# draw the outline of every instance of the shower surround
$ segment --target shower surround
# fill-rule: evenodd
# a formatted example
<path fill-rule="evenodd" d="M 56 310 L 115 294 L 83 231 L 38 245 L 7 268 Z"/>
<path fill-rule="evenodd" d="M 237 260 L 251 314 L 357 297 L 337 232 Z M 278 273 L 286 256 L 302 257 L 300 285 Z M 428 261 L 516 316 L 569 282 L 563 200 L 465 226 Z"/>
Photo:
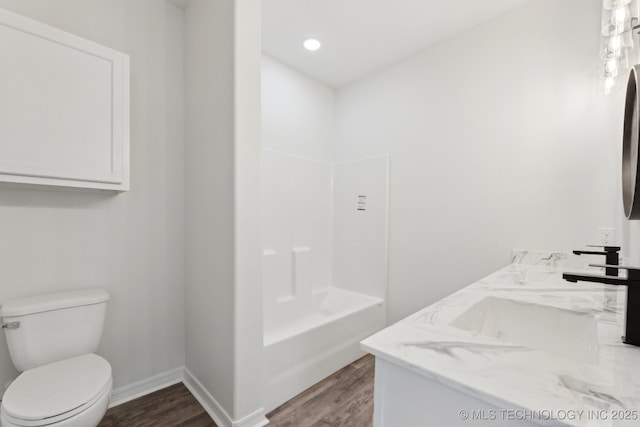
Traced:
<path fill-rule="evenodd" d="M 314 160 L 263 149 L 262 166 L 263 271 L 264 319 L 264 350 L 265 372 L 263 391 L 265 411 L 269 411 L 362 355 L 358 342 L 386 325 L 388 191 L 388 160 L 385 156 L 344 163 L 334 163 Z"/>

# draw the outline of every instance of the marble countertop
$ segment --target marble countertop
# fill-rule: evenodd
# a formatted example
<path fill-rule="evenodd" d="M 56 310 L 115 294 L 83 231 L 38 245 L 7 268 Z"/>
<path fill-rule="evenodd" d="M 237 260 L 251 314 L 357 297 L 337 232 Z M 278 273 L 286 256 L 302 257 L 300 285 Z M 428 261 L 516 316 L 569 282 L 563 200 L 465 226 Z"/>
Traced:
<path fill-rule="evenodd" d="M 538 424 L 554 426 L 640 426 L 640 348 L 623 344 L 620 337 L 623 333 L 626 288 L 585 282 L 569 283 L 562 279 L 562 271 L 585 271 L 589 262 L 602 262 L 601 257 L 578 256 L 555 253 L 515 251 L 512 264 L 431 305 L 362 341 L 361 346 L 365 351 L 447 386 L 468 394 L 499 408 L 522 409 L 539 415 Z M 450 326 L 462 313 L 487 297 L 496 297 L 528 304 L 537 304 L 565 312 L 569 310 L 594 318 L 594 347 L 579 356 L 532 349 L 522 344 L 500 340 Z M 565 325 L 559 324 L 548 332 L 550 340 L 564 330 Z M 622 416 L 624 423 L 613 420 Z"/>

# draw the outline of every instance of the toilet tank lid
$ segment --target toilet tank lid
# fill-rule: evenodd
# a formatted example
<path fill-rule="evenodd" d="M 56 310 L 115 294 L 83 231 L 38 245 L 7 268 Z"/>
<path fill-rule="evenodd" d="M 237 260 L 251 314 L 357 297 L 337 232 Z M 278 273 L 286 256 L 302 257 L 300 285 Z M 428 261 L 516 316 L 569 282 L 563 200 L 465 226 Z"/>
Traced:
<path fill-rule="evenodd" d="M 0 317 L 9 317 L 26 315 L 72 307 L 97 304 L 109 301 L 109 295 L 104 289 L 91 289 L 89 290 L 84 290 L 64 292 L 33 296 L 15 299 L 4 302 L 0 307 Z"/>

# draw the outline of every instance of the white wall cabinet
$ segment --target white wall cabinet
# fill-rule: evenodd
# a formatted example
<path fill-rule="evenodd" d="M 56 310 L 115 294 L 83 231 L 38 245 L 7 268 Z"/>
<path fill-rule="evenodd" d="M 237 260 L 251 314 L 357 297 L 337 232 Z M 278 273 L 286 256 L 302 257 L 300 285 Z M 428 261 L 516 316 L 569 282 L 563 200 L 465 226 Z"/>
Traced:
<path fill-rule="evenodd" d="M 0 181 L 8 182 L 127 191 L 129 187 L 129 56 L 124 54 L 19 15 L 0 9 Z"/>

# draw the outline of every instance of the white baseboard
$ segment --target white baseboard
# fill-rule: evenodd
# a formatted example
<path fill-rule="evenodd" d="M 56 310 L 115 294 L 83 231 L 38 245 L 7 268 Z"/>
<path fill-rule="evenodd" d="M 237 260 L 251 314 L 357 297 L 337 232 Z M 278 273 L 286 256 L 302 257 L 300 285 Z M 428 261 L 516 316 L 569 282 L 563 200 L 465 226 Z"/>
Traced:
<path fill-rule="evenodd" d="M 183 375 L 183 382 L 198 401 L 219 427 L 261 427 L 267 425 L 269 422 L 264 413 L 264 410 L 261 408 L 253 413 L 239 420 L 234 421 L 219 403 L 213 398 L 196 378 L 192 375 L 188 369 L 184 368 Z"/>
<path fill-rule="evenodd" d="M 111 401 L 109 407 L 114 407 L 140 397 L 183 381 L 184 374 L 184 368 L 180 367 L 137 382 L 117 389 L 113 390 L 111 396 Z"/>
<path fill-rule="evenodd" d="M 183 382 L 187 388 L 194 396 L 219 427 L 263 427 L 269 423 L 262 408 L 247 416 L 239 420 L 234 421 L 219 403 L 213 398 L 196 378 L 185 367 L 180 367 L 117 389 L 112 391 L 111 400 L 109 407 L 117 406 L 137 398 L 178 383 Z"/>
<path fill-rule="evenodd" d="M 233 427 L 262 427 L 268 425 L 269 421 L 266 417 L 263 409 L 262 408 L 252 413 L 239 420 L 234 422 Z"/>

